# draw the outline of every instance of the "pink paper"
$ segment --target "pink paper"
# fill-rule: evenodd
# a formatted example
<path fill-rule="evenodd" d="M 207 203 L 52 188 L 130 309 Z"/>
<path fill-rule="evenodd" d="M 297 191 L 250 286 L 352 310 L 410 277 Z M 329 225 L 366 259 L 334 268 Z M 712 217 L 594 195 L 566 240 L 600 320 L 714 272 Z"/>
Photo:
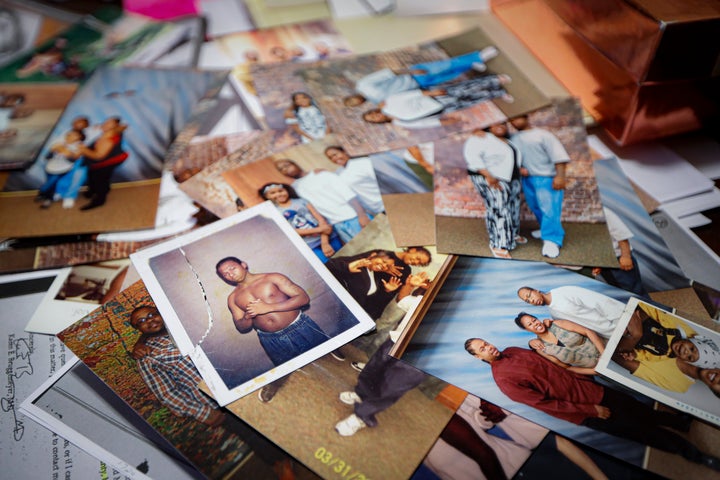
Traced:
<path fill-rule="evenodd" d="M 197 15 L 199 11 L 196 4 L 196 0 L 123 0 L 123 8 L 129 12 L 143 15 L 152 18 L 160 20 L 166 20 L 189 15 Z"/>

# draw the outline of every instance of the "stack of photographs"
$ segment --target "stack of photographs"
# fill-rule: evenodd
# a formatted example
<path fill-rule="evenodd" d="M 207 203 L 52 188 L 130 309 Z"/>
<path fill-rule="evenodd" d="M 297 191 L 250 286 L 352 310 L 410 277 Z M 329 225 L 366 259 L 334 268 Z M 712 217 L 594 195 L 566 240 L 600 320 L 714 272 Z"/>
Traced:
<path fill-rule="evenodd" d="M 689 473 L 706 479 L 720 468 L 720 335 L 706 308 L 717 296 L 711 285 L 693 288 L 614 158 L 602 158 L 590 148 L 579 99 L 547 97 L 491 34 L 477 28 L 447 38 L 358 56 L 328 20 L 225 35 L 208 42 L 199 69 L 96 66 L 61 113 L 30 167 L 8 174 L 0 196 L 0 234 L 10 238 L 0 260 L 3 270 L 65 268 L 1 283 L 8 305 L 23 305 L 7 332 L 9 349 L 3 423 L 19 443 L 23 436 L 23 414 L 67 440 L 62 452 L 57 436 L 40 439 L 34 447 L 49 454 L 37 468 L 79 476 L 94 465 L 81 451 L 99 459 L 106 471 L 132 478 L 292 478 L 296 473 L 326 479 L 410 479 L 541 478 L 549 469 L 562 478 L 679 478 Z M 36 372 L 31 364 L 42 349 L 50 352 Z"/>

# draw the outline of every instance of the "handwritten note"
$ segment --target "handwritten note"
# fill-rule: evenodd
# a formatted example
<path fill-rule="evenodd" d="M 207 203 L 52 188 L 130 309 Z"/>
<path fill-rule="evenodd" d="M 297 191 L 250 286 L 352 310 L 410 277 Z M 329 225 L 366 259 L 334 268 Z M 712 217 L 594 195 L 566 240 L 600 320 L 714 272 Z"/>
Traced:
<path fill-rule="evenodd" d="M 26 332 L 22 330 L 55 277 L 47 277 L 48 272 L 34 272 L 30 274 L 0 276 L 0 364 L 3 374 L 0 383 L 0 462 L 3 478 L 39 478 L 46 479 L 121 478 L 118 474 L 65 440 L 19 413 L 20 402 L 74 355 L 55 337 Z"/>

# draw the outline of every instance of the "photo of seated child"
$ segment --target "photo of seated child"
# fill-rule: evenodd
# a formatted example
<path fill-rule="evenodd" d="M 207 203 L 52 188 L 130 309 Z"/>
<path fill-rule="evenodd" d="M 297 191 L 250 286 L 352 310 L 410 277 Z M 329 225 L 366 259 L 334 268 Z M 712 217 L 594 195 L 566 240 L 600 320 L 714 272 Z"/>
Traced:
<path fill-rule="evenodd" d="M 324 262 L 342 247 L 342 243 L 332 227 L 310 202 L 299 197 L 291 186 L 283 183 L 267 183 L 259 189 L 259 193 L 264 199 L 272 201 L 285 218 L 319 258 Z"/>
<path fill-rule="evenodd" d="M 47 179 L 40 189 L 35 201 L 41 202 L 40 208 L 46 209 L 50 207 L 54 201 L 63 199 L 63 208 L 73 208 L 79 187 L 84 183 L 87 173 L 87 168 L 82 165 L 80 149 L 86 137 L 82 131 L 73 129 L 65 133 L 64 141 L 53 144 L 46 157 L 48 161 L 45 167 Z"/>

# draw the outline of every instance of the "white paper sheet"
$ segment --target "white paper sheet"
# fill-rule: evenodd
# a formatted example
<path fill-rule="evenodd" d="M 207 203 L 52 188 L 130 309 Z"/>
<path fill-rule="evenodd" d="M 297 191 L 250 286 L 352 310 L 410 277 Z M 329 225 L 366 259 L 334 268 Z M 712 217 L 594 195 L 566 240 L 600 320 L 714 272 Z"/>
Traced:
<path fill-rule="evenodd" d="M 23 329 L 54 278 L 54 272 L 41 271 L 31 273 L 0 276 L 0 337 L 3 346 L 0 362 L 3 373 L 0 419 L 0 462 L 3 478 L 14 479 L 77 479 L 100 478 L 124 478 L 62 438 L 25 417 L 19 410 L 19 404 L 51 375 L 74 356 L 56 337 L 23 332 Z"/>
<path fill-rule="evenodd" d="M 595 135 L 589 135 L 588 140 L 591 147 L 605 157 L 617 156 L 620 162 L 621 167 L 628 178 L 649 194 L 653 198 L 660 203 L 666 202 L 709 191 L 714 187 L 714 183 L 687 161 L 668 148 L 658 143 L 650 143 L 622 148 L 610 147 Z"/>

